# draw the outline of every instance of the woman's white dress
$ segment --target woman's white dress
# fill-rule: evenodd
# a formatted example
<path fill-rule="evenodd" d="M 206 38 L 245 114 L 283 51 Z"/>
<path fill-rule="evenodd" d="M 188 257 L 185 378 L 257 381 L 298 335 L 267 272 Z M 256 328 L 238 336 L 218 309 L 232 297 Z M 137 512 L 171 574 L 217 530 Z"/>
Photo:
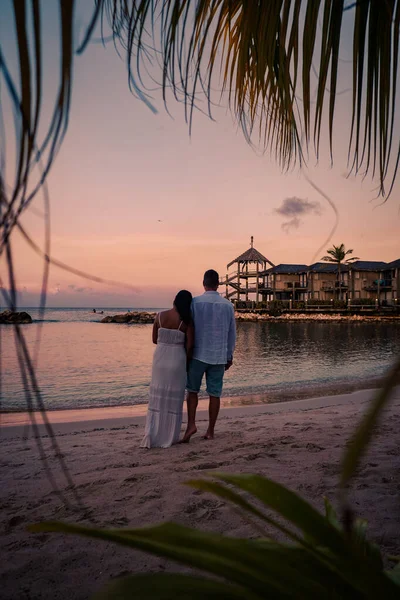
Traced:
<path fill-rule="evenodd" d="M 166 448 L 179 441 L 182 420 L 183 404 L 185 395 L 186 379 L 186 364 L 185 333 L 180 330 L 181 324 L 178 329 L 168 329 L 160 327 L 158 331 L 157 345 L 153 359 L 149 403 L 144 437 L 140 446 L 145 448 L 160 447 Z"/>

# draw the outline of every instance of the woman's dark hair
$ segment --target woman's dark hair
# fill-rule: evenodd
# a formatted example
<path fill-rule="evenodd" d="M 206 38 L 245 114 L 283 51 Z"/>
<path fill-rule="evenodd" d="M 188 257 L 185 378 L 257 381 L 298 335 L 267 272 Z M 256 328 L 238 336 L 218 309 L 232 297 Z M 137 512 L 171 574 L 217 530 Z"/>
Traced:
<path fill-rule="evenodd" d="M 189 325 L 192 321 L 191 307 L 192 299 L 192 295 L 189 291 L 185 290 L 179 291 L 174 300 L 174 305 L 179 314 L 181 319 L 185 324 Z"/>

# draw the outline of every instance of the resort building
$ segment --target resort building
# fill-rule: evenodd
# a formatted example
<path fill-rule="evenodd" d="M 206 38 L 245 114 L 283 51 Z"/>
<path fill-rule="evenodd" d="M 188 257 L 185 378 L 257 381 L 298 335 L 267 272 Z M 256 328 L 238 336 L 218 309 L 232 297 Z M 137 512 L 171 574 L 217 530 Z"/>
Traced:
<path fill-rule="evenodd" d="M 393 261 L 387 265 L 390 270 L 392 281 L 392 291 L 393 299 L 396 299 L 400 303 L 400 259 L 398 259 Z"/>
<path fill-rule="evenodd" d="M 309 266 L 302 264 L 281 264 L 275 265 L 259 251 L 255 249 L 252 235 L 250 248 L 228 264 L 226 277 L 219 283 L 225 286 L 225 297 L 237 302 L 265 302 L 277 300 L 292 301 L 328 301 L 339 300 L 354 303 L 358 300 L 371 303 L 384 304 L 395 304 L 400 301 L 400 258 L 389 263 L 378 261 L 364 261 L 358 260 L 348 264 L 340 264 L 340 272 L 337 265 L 333 263 L 317 262 Z"/>
<path fill-rule="evenodd" d="M 331 263 L 317 262 L 306 268 L 308 284 L 308 299 L 323 300 L 332 300 L 336 298 L 342 299 L 347 292 L 348 288 L 348 267 L 344 265 L 341 266 L 340 281 L 338 272 L 337 265 Z"/>
<path fill-rule="evenodd" d="M 387 263 L 376 261 L 356 261 L 350 265 L 349 272 L 349 280 L 348 297 L 351 299 L 369 299 L 378 301 L 385 300 L 385 301 L 395 299 L 393 295 L 391 271 Z"/>
<path fill-rule="evenodd" d="M 305 300 L 308 292 L 307 277 L 307 265 L 285 264 L 280 264 L 267 270 L 262 273 L 263 278 L 262 295 L 264 300 L 272 299 L 283 300 Z"/>

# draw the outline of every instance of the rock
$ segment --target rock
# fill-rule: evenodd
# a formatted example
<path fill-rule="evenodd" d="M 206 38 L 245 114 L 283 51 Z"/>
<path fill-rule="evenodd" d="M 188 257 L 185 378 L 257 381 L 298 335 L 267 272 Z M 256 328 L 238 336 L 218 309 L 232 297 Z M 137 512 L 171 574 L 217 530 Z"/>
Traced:
<path fill-rule="evenodd" d="M 32 319 L 30 315 L 24 311 L 20 312 L 14 312 L 10 310 L 4 310 L 0 315 L 0 324 L 28 324 L 32 323 Z"/>
<path fill-rule="evenodd" d="M 104 323 L 108 323 L 112 322 L 112 318 L 111 316 L 107 316 L 105 317 L 99 322 Z"/>
<path fill-rule="evenodd" d="M 336 314 L 326 313 L 323 312 L 319 313 L 315 312 L 305 313 L 301 313 L 289 312 L 278 315 L 270 313 L 257 314 L 251 312 L 247 313 L 235 312 L 235 317 L 237 321 L 252 322 L 264 322 L 262 321 L 279 322 L 291 321 L 304 322 L 314 321 L 321 322 L 360 322 L 383 321 L 394 321 L 399 322 L 400 318 L 395 316 L 389 318 L 375 315 Z"/>
<path fill-rule="evenodd" d="M 139 312 L 127 313 L 104 317 L 100 322 L 103 323 L 130 323 L 149 324 L 154 322 L 157 313 Z"/>
<path fill-rule="evenodd" d="M 127 314 L 123 314 L 119 315 L 116 315 L 112 317 L 112 322 L 117 323 L 125 323 L 129 321 L 130 320 L 130 316 Z"/>

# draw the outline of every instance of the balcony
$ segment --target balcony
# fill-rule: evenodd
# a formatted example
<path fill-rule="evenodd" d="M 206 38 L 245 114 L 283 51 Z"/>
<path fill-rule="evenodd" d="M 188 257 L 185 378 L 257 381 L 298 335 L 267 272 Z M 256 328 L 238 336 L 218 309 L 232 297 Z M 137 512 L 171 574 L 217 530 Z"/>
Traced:
<path fill-rule="evenodd" d="M 341 290 L 346 291 L 348 288 L 348 284 L 344 282 L 340 282 L 336 281 L 335 282 L 323 281 L 322 284 L 321 289 L 322 291 L 331 292 L 338 290 Z"/>
<path fill-rule="evenodd" d="M 307 289 L 308 287 L 307 283 L 299 282 L 286 282 L 286 289 Z"/>
<path fill-rule="evenodd" d="M 384 290 L 391 289 L 392 287 L 392 279 L 381 279 L 379 280 L 375 280 L 371 282 L 366 283 L 363 287 L 364 290 L 369 291 L 375 292 L 378 291 L 378 287 L 380 290 Z"/>

